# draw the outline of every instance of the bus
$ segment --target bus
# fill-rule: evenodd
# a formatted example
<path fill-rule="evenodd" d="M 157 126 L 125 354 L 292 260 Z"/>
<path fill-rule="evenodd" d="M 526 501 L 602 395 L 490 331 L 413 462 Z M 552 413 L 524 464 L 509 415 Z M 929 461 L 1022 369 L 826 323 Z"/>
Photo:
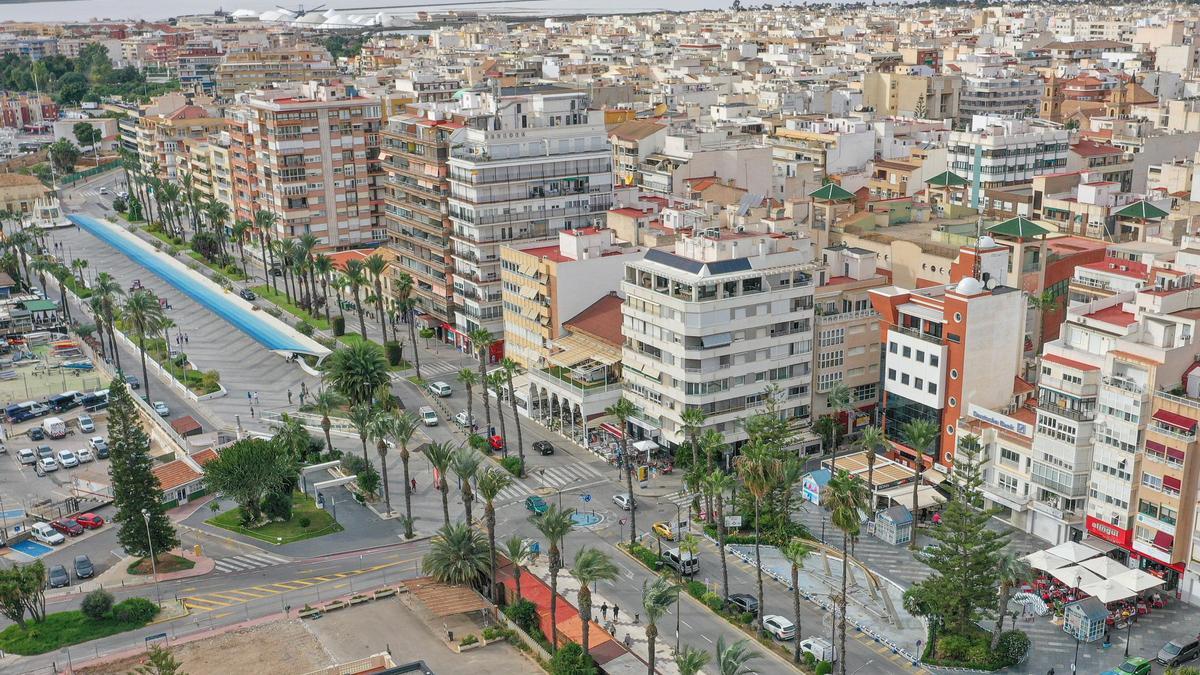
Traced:
<path fill-rule="evenodd" d="M 93 412 L 107 408 L 109 403 L 108 390 L 99 390 L 83 395 L 79 403 L 89 412 Z"/>
<path fill-rule="evenodd" d="M 69 391 L 50 397 L 46 403 L 56 412 L 64 412 L 79 406 L 82 395 L 79 391 Z"/>
<path fill-rule="evenodd" d="M 51 411 L 48 405 L 35 401 L 29 401 L 10 405 L 5 410 L 5 414 L 11 423 L 16 423 L 25 421 L 39 417 L 47 414 Z"/>

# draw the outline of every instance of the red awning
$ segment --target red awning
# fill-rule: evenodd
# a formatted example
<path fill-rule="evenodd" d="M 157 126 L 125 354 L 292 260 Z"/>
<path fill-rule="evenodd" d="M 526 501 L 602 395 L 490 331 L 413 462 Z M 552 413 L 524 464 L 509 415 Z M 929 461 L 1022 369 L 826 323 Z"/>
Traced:
<path fill-rule="evenodd" d="M 1165 410 L 1158 410 L 1153 413 L 1153 418 L 1168 425 L 1190 432 L 1194 431 L 1197 425 L 1197 421 L 1179 414 Z"/>
<path fill-rule="evenodd" d="M 1177 478 L 1170 476 L 1162 476 L 1162 483 L 1165 488 L 1179 492 L 1181 489 L 1181 481 Z"/>
<path fill-rule="evenodd" d="M 1159 454 L 1165 454 L 1167 451 L 1166 447 L 1164 444 L 1148 439 L 1146 442 L 1146 449 L 1155 452 Z"/>
<path fill-rule="evenodd" d="M 1174 448 L 1166 448 L 1166 454 L 1168 458 L 1175 460 L 1181 463 L 1184 461 L 1185 457 L 1184 451 Z"/>
<path fill-rule="evenodd" d="M 1174 539 L 1172 535 L 1162 531 L 1157 531 L 1154 537 L 1153 545 L 1157 548 L 1168 551 L 1172 548 Z"/>
<path fill-rule="evenodd" d="M 611 424 L 607 423 L 601 423 L 600 428 L 605 431 L 612 435 L 618 439 L 623 438 L 623 434 L 620 429 Z"/>

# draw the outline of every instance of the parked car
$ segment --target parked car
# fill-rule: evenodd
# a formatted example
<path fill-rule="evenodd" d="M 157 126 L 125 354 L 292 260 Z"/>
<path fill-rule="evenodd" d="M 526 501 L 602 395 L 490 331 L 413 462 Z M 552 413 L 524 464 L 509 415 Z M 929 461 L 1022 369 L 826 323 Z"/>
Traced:
<path fill-rule="evenodd" d="M 419 407 L 419 415 L 422 421 L 425 426 L 437 426 L 440 420 L 436 412 L 432 407 L 426 406 Z"/>
<path fill-rule="evenodd" d="M 78 536 L 82 534 L 84 529 L 76 520 L 67 518 L 69 519 L 58 519 L 50 521 L 49 524 L 53 529 L 63 534 L 71 536 Z"/>
<path fill-rule="evenodd" d="M 107 186 L 103 186 L 99 188 L 99 194 L 104 195 L 105 195 L 109 194 L 109 190 Z"/>
<path fill-rule="evenodd" d="M 97 436 L 91 438 L 89 441 L 89 445 L 96 453 L 96 457 L 99 459 L 106 459 L 109 455 L 109 449 L 106 441 L 103 437 Z"/>
<path fill-rule="evenodd" d="M 826 661 L 832 664 L 837 660 L 836 648 L 827 640 L 823 638 L 814 636 L 801 641 L 799 646 L 802 652 L 812 654 L 818 661 Z"/>
<path fill-rule="evenodd" d="M 95 571 L 94 566 L 87 555 L 77 555 L 74 560 L 74 571 L 77 579 L 82 579 L 94 577 Z"/>
<path fill-rule="evenodd" d="M 1150 675 L 1151 671 L 1151 662 L 1147 659 L 1140 657 L 1131 657 L 1118 667 L 1116 671 L 1119 675 Z"/>
<path fill-rule="evenodd" d="M 239 296 L 243 299 L 249 301 L 253 301 L 257 299 L 257 295 L 249 289 L 244 288 L 239 291 Z"/>
<path fill-rule="evenodd" d="M 35 441 L 39 441 L 45 439 L 45 433 L 40 425 L 29 429 L 27 433 L 30 440 Z"/>
<path fill-rule="evenodd" d="M 75 454 L 77 459 L 80 464 L 94 461 L 95 458 L 90 449 L 83 448 L 76 451 Z"/>
<path fill-rule="evenodd" d="M 39 459 L 37 466 L 43 473 L 47 473 L 56 471 L 60 468 L 58 463 L 53 457 L 48 457 Z"/>
<path fill-rule="evenodd" d="M 653 523 L 652 530 L 658 537 L 672 541 L 674 540 L 674 532 L 668 523 L 662 521 Z"/>
<path fill-rule="evenodd" d="M 67 428 L 66 424 L 61 418 L 55 417 L 48 417 L 42 423 L 42 428 L 46 435 L 53 439 L 57 439 L 64 438 L 67 433 Z"/>
<path fill-rule="evenodd" d="M 96 431 L 93 419 L 87 415 L 80 415 L 78 419 L 79 428 L 83 432 L 88 433 Z"/>
<path fill-rule="evenodd" d="M 36 448 L 37 454 L 39 458 L 49 458 L 53 456 L 53 450 L 47 445 L 41 445 Z"/>
<path fill-rule="evenodd" d="M 662 551 L 661 558 L 666 566 L 671 568 L 681 575 L 686 576 L 691 576 L 695 574 L 699 571 L 699 560 L 697 556 L 687 552 L 682 552 L 678 547 Z"/>
<path fill-rule="evenodd" d="M 140 389 L 141 385 L 140 381 L 137 377 L 133 376 L 126 376 L 125 380 L 130 389 L 136 390 Z"/>
<path fill-rule="evenodd" d="M 79 461 L 72 450 L 60 450 L 57 454 L 57 459 L 60 465 L 64 468 L 72 468 L 78 466 Z"/>
<path fill-rule="evenodd" d="M 163 417 L 167 417 L 170 413 L 168 405 L 162 401 L 155 401 L 153 404 L 153 408 L 156 413 Z"/>
<path fill-rule="evenodd" d="M 33 524 L 30 528 L 32 536 L 39 542 L 53 546 L 59 545 L 65 542 L 65 537 L 60 533 L 56 531 L 46 523 L 42 522 L 38 522 Z"/>
<path fill-rule="evenodd" d="M 454 418 L 455 423 L 464 428 L 468 428 L 473 427 L 474 419 L 465 409 L 456 414 Z"/>
<path fill-rule="evenodd" d="M 613 503 L 620 507 L 621 509 L 626 511 L 637 508 L 637 504 L 636 499 L 631 499 L 627 494 L 621 493 L 613 495 L 612 499 Z"/>
<path fill-rule="evenodd" d="M 497 434 L 498 435 L 492 435 L 488 440 L 490 448 L 494 451 L 503 451 L 505 444 L 503 437 Z"/>
<path fill-rule="evenodd" d="M 763 629 L 770 633 L 778 640 L 787 640 L 794 639 L 795 635 L 795 626 L 793 622 L 782 616 L 776 615 L 765 615 L 762 622 Z"/>
<path fill-rule="evenodd" d="M 440 381 L 429 383 L 427 386 L 428 391 L 435 396 L 442 397 L 449 397 L 452 393 L 452 389 L 447 383 Z"/>
<path fill-rule="evenodd" d="M 544 456 L 554 454 L 554 447 L 549 441 L 540 440 L 533 443 L 532 447 L 534 451 L 539 453 Z"/>
<path fill-rule="evenodd" d="M 33 449 L 29 448 L 23 448 L 17 452 L 17 457 L 20 464 L 34 464 L 37 462 L 38 458 Z"/>
<path fill-rule="evenodd" d="M 740 613 L 749 613 L 757 617 L 759 610 L 757 598 L 753 595 L 741 593 L 730 594 L 726 599 L 726 605 L 728 609 Z"/>
<path fill-rule="evenodd" d="M 524 507 L 535 515 L 539 515 L 543 513 L 548 509 L 548 505 L 542 497 L 534 495 L 526 498 Z"/>
<path fill-rule="evenodd" d="M 89 512 L 78 515 L 73 519 L 77 522 L 85 529 L 98 529 L 104 525 L 105 521 L 102 516 Z"/>
<path fill-rule="evenodd" d="M 1159 663 L 1172 667 L 1177 666 L 1192 660 L 1200 656 L 1200 640 L 1195 637 L 1180 637 L 1167 642 L 1158 652 L 1156 659 Z"/>
<path fill-rule="evenodd" d="M 57 588 L 70 586 L 70 577 L 66 569 L 62 564 L 50 566 L 48 573 L 48 584 L 50 588 Z"/>

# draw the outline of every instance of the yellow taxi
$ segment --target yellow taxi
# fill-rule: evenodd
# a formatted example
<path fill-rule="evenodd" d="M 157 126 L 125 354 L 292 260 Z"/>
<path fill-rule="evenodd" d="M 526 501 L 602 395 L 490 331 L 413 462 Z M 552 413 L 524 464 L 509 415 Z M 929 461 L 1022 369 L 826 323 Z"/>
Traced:
<path fill-rule="evenodd" d="M 655 522 L 652 526 L 652 531 L 660 538 L 672 541 L 674 540 L 674 533 L 670 525 L 666 522 Z"/>

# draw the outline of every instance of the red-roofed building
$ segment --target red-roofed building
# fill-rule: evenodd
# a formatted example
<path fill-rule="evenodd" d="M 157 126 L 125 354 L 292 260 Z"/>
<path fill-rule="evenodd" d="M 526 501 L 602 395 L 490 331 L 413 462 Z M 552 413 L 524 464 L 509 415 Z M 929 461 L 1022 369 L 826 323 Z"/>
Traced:
<path fill-rule="evenodd" d="M 180 458 L 153 467 L 152 472 L 158 482 L 163 493 L 163 502 L 169 508 L 187 503 L 191 500 L 205 494 L 205 487 L 203 483 L 203 469 L 192 457 Z"/>

